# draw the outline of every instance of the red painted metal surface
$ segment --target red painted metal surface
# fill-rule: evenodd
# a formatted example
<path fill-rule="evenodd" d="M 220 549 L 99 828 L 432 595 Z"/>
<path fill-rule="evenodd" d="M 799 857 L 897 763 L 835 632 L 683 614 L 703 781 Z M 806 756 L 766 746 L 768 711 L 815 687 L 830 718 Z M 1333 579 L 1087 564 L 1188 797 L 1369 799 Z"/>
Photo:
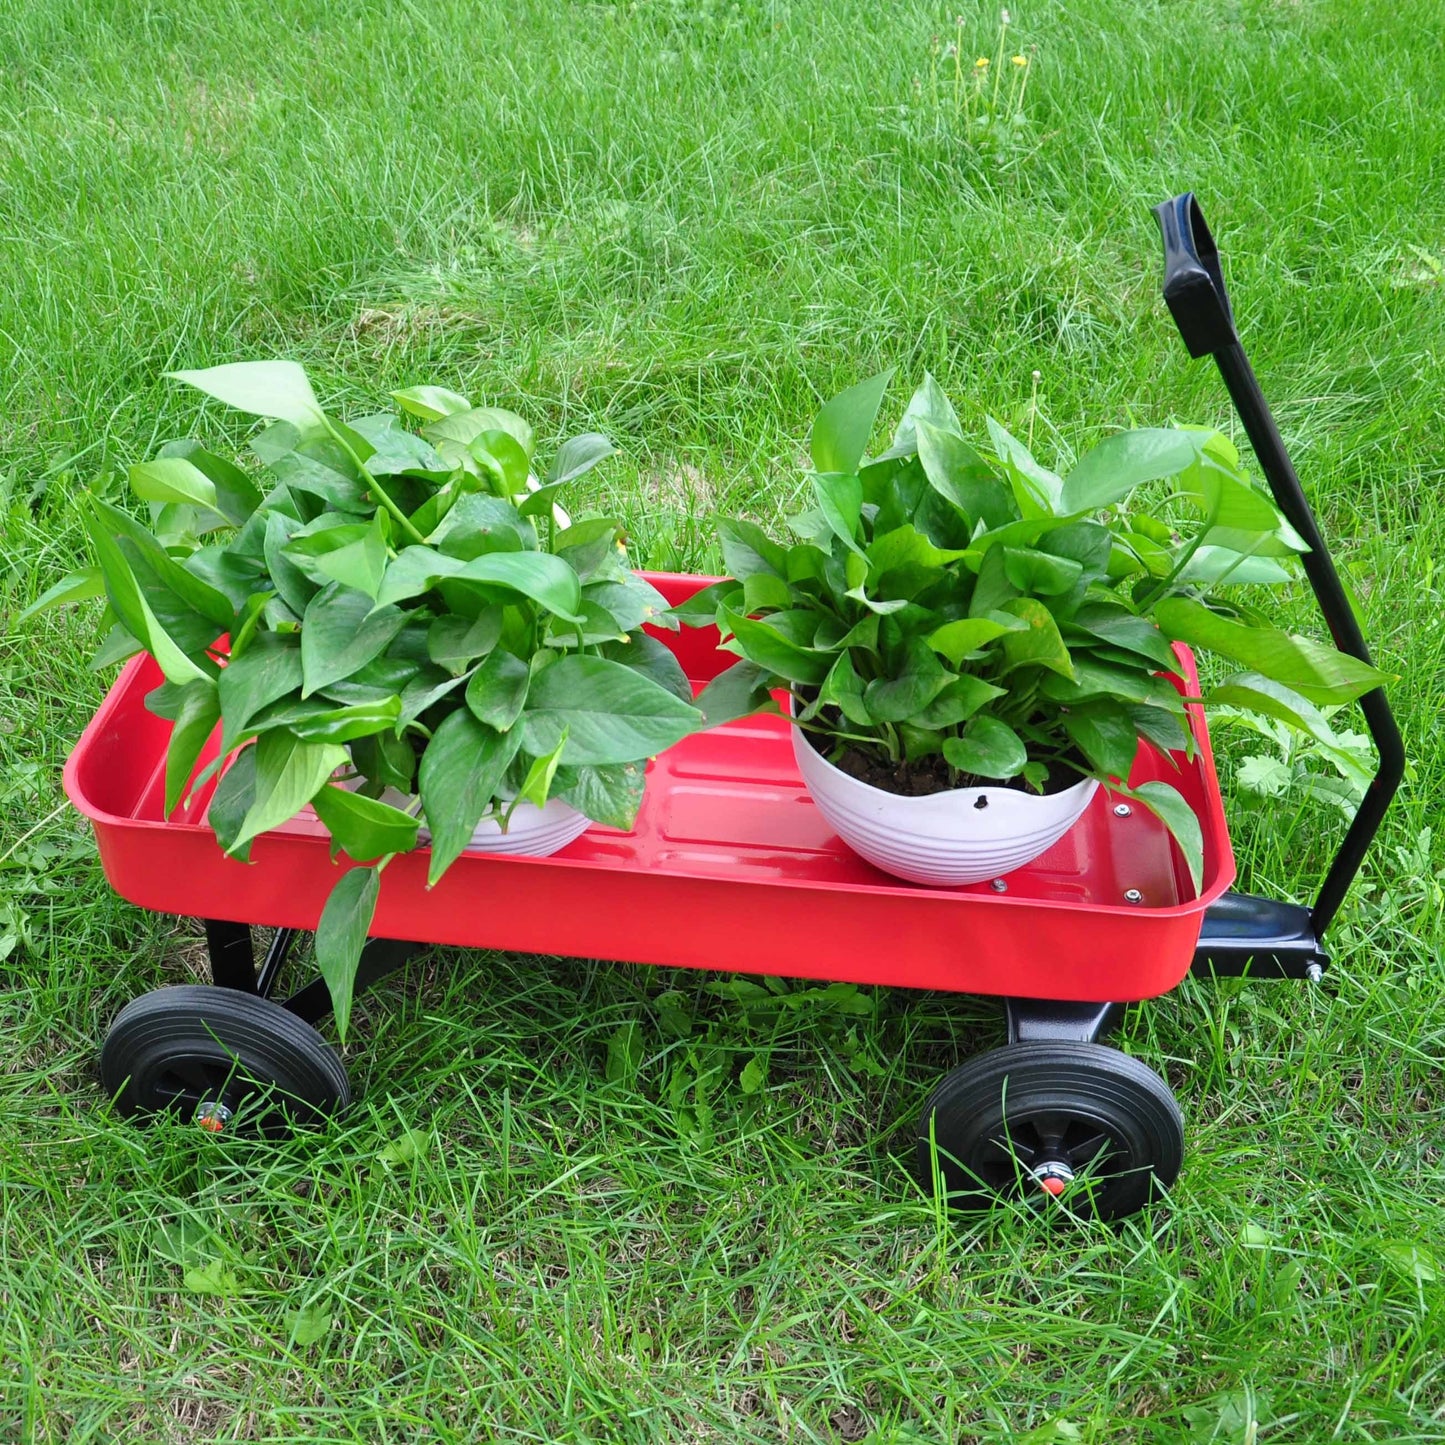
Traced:
<path fill-rule="evenodd" d="M 1234 867 L 1202 710 L 1189 708 L 1199 753 L 1181 766 L 1142 746 L 1130 782 L 1162 777 L 1179 787 L 1201 818 L 1205 843 L 1204 889 L 1196 897 L 1173 843 L 1157 820 L 1137 806 L 1124 818 L 1102 788 L 1080 823 L 1044 856 L 1008 877 L 1004 894 L 987 883 L 942 890 L 894 881 L 848 851 L 816 812 L 797 773 L 784 720 L 758 717 L 686 739 L 651 763 L 642 813 L 629 834 L 597 826 L 547 860 L 464 855 L 428 893 L 425 850 L 397 857 L 385 870 L 373 933 L 420 942 L 1025 997 L 1117 1002 L 1154 996 L 1175 986 L 1189 968 L 1205 908 L 1231 884 Z M 255 841 L 250 865 L 224 857 L 204 820 L 209 788 L 163 820 L 164 756 L 170 725 L 145 711 L 143 696 L 162 680 L 154 661 L 140 657 L 126 666 L 66 763 L 66 794 L 93 823 L 106 876 L 121 896 L 149 910 L 311 929 L 338 874 L 319 823 L 306 815 Z M 660 634 L 699 685 L 733 660 L 707 629 Z M 649 578 L 675 603 L 712 579 L 663 574 Z M 1193 660 L 1180 649 L 1181 675 L 1194 684 Z"/>

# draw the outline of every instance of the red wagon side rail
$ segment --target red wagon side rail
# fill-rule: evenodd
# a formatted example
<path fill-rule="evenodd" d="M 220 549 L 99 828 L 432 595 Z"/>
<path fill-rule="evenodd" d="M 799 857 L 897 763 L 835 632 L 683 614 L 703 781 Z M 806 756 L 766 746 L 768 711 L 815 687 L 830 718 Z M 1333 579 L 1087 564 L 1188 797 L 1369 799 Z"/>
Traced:
<path fill-rule="evenodd" d="M 426 890 L 427 849 L 398 857 L 385 869 L 373 935 L 408 941 L 1021 997 L 1117 1002 L 1155 996 L 1174 987 L 1190 967 L 1205 910 L 1231 884 L 1234 868 L 1202 709 L 1188 709 L 1198 747 L 1192 763 L 1141 747 L 1130 782 L 1165 778 L 1179 788 L 1201 819 L 1205 844 L 1204 890 L 1196 895 L 1172 840 L 1155 818 L 1101 790 L 1081 822 L 1042 858 L 998 882 L 945 890 L 898 883 L 848 851 L 811 804 L 793 760 L 787 722 L 756 716 L 684 740 L 649 765 L 646 798 L 634 828 L 626 833 L 597 826 L 550 859 L 463 855 L 433 889 Z M 142 700 L 162 679 L 155 662 L 143 656 L 126 665 L 64 769 L 67 795 L 93 823 L 106 876 L 119 894 L 148 910 L 311 930 L 337 875 L 323 829 L 307 815 L 255 840 L 249 865 L 224 856 L 204 819 L 210 791 L 203 789 L 168 820 L 162 817 L 164 758 L 171 725 L 147 712 Z M 661 634 L 698 687 L 732 661 L 711 628 Z M 713 579 L 662 573 L 648 578 L 675 604 Z M 1181 676 L 1194 688 L 1193 661 L 1181 651 Z"/>

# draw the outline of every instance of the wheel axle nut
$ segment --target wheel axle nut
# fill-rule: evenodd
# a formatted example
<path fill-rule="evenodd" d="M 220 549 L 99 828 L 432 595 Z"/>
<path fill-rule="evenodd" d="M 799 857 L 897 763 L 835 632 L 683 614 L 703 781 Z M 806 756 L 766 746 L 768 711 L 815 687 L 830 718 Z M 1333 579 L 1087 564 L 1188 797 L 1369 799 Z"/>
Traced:
<path fill-rule="evenodd" d="M 200 1128 L 213 1133 L 222 1133 L 233 1116 L 233 1111 L 220 1101 L 206 1101 L 197 1106 L 193 1120 Z"/>
<path fill-rule="evenodd" d="M 1030 1172 L 1043 1191 L 1054 1198 L 1060 1197 L 1075 1177 L 1073 1167 L 1061 1160 L 1050 1160 L 1034 1167 Z"/>

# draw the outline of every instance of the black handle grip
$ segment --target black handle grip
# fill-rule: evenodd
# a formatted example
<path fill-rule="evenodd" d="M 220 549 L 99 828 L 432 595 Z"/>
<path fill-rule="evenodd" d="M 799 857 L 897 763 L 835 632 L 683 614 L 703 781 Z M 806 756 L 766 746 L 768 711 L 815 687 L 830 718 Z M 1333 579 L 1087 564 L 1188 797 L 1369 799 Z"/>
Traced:
<path fill-rule="evenodd" d="M 1164 298 L 1192 358 L 1196 359 L 1216 353 L 1223 347 L 1237 343 L 1238 339 L 1222 274 L 1218 250 L 1193 193 L 1185 193 L 1153 208 L 1163 235 L 1165 255 Z"/>

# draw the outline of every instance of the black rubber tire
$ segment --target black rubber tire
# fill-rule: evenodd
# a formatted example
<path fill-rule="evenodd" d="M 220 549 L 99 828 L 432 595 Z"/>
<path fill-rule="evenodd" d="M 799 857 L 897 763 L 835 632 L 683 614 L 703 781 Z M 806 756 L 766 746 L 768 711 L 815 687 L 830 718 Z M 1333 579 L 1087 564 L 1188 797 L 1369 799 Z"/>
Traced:
<path fill-rule="evenodd" d="M 290 1129 L 319 1127 L 342 1111 L 350 1101 L 349 1084 L 340 1058 L 313 1027 L 275 1002 L 235 990 L 205 985 L 183 985 L 157 989 L 130 1002 L 116 1017 L 101 1049 L 100 1069 L 103 1085 L 122 1115 L 142 1122 L 166 1113 L 192 1116 L 202 1103 L 217 1101 L 258 1131 L 272 1134 Z"/>
<path fill-rule="evenodd" d="M 1123 1218 L 1157 1198 L 1176 1180 L 1183 1158 L 1183 1118 L 1167 1083 L 1144 1063 L 1103 1044 L 1061 1042 L 1014 1043 L 970 1059 L 944 1077 L 924 1104 L 917 1139 L 918 1169 L 925 1188 L 934 1188 L 935 1139 L 938 1181 L 951 1207 L 985 1209 L 1005 1196 L 1045 1206 L 1052 1200 L 1031 1168 L 1062 1157 L 1076 1171 L 1059 1202 L 1074 1213 L 1105 1219 Z"/>

